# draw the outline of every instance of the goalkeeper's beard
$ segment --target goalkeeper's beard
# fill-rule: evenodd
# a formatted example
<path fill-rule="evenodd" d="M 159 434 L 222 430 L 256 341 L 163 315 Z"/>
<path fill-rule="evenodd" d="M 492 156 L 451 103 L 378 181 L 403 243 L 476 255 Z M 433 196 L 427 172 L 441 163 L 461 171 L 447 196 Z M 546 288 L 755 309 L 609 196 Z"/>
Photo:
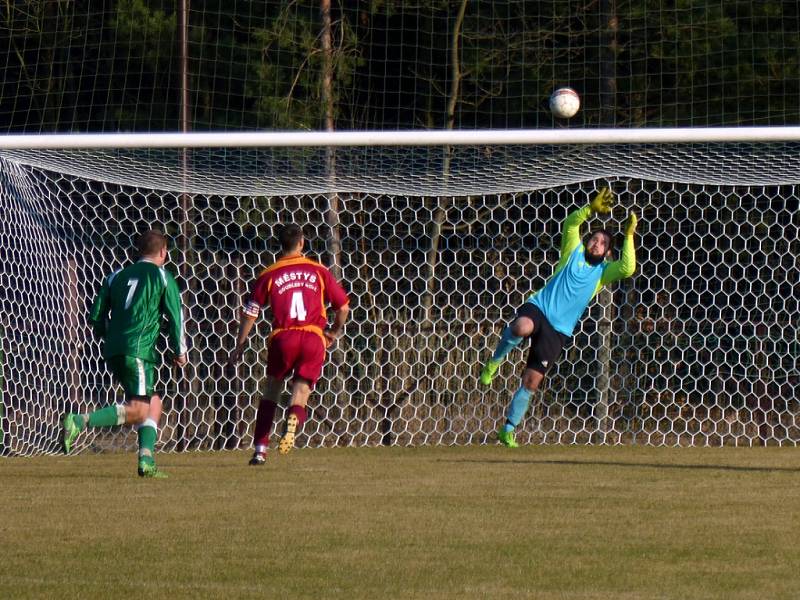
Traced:
<path fill-rule="evenodd" d="M 593 266 L 596 266 L 602 263 L 605 259 L 605 255 L 597 256 L 591 255 L 587 249 L 585 252 L 585 258 L 586 262 Z"/>

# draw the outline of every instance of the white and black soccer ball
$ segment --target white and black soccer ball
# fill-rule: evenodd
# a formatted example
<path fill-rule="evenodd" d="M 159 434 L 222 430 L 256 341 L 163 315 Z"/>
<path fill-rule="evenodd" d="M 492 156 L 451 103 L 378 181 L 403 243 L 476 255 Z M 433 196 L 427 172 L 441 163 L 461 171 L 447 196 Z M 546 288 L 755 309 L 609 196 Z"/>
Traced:
<path fill-rule="evenodd" d="M 573 117 L 578 111 L 580 107 L 580 97 L 572 88 L 566 87 L 556 89 L 551 95 L 549 102 L 549 106 L 552 113 L 555 117 L 565 119 Z"/>

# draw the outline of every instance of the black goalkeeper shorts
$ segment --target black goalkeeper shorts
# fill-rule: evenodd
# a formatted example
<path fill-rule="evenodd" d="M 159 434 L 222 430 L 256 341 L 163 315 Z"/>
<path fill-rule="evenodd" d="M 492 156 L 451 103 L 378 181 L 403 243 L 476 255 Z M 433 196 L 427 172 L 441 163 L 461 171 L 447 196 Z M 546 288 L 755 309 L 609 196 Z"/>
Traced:
<path fill-rule="evenodd" d="M 531 343 L 526 366 L 545 375 L 559 357 L 569 338 L 554 329 L 542 311 L 531 302 L 525 302 L 517 313 L 517 317 L 526 317 L 532 320 L 534 324 L 534 330 L 530 337 Z"/>

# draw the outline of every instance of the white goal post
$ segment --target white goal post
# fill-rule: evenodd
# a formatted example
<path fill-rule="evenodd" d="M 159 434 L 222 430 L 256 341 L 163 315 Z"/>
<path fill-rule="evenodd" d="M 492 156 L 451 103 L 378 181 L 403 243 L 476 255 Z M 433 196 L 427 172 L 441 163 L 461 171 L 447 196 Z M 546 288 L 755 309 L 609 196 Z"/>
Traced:
<path fill-rule="evenodd" d="M 603 224 L 617 230 L 631 208 L 640 216 L 637 275 L 598 295 L 519 430 L 522 443 L 697 445 L 796 445 L 800 440 L 800 339 L 794 325 L 800 296 L 800 127 L 545 130 L 17 135 L 0 136 L 0 289 L 0 455 L 57 453 L 60 418 L 66 410 L 91 410 L 119 399 L 85 321 L 88 306 L 104 275 L 128 261 L 136 233 L 160 225 L 173 240 L 171 265 L 183 290 L 192 362 L 179 380 L 164 366 L 159 376 L 166 403 L 160 450 L 248 448 L 264 363 L 264 336 L 254 336 L 243 364 L 235 374 L 224 369 L 241 301 L 256 273 L 275 259 L 274 229 L 292 220 L 305 226 L 311 254 L 334 268 L 352 294 L 352 319 L 311 400 L 310 418 L 297 442 L 302 446 L 457 444 L 490 442 L 519 377 L 524 352 L 512 352 L 491 389 L 479 388 L 476 377 L 503 327 L 529 293 L 544 283 L 556 264 L 562 219 L 607 184 L 617 192 L 618 206 Z M 81 437 L 81 450 L 135 446 L 134 434 L 124 429 Z"/>
<path fill-rule="evenodd" d="M 350 131 L 252 132 L 227 132 L 80 134 L 12 134 L 0 136 L 0 150 L 31 149 L 163 148 L 202 148 L 337 147 L 390 146 L 467 146 L 601 144 L 635 144 L 753 142 L 791 142 L 800 140 L 800 126 L 771 127 L 635 128 L 500 130 Z"/>

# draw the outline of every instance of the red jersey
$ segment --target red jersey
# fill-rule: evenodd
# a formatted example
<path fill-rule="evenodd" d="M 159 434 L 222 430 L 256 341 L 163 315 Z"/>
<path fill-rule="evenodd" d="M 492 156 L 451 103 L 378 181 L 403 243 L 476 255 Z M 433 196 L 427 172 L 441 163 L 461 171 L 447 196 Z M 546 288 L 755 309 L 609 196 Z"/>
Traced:
<path fill-rule="evenodd" d="M 269 305 L 273 311 L 272 335 L 280 331 L 290 329 L 312 331 L 322 336 L 323 329 L 327 324 L 326 305 L 330 304 L 337 310 L 349 302 L 347 294 L 325 266 L 304 257 L 282 258 L 262 272 L 256 281 L 243 309 L 244 313 L 252 317 L 258 317 L 261 307 Z"/>

